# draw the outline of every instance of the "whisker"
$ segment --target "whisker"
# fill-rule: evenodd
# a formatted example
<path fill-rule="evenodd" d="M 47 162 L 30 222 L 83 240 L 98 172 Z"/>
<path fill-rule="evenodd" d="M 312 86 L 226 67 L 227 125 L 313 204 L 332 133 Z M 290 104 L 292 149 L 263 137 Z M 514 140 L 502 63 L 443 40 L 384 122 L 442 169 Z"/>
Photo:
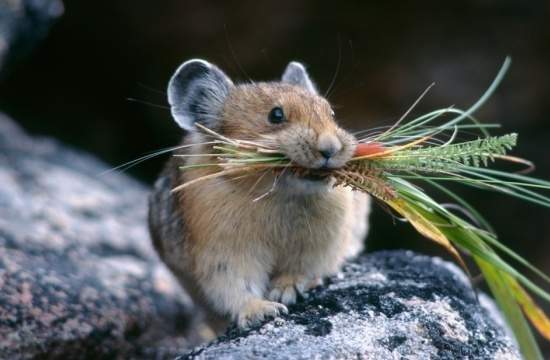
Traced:
<path fill-rule="evenodd" d="M 195 143 L 177 146 L 157 150 L 151 153 L 133 160 L 132 160 L 100 173 L 100 177 L 113 172 L 118 171 L 124 172 L 130 168 L 139 164 L 154 157 L 161 155 L 184 148 L 193 147 L 191 146 L 207 145 L 212 144 L 219 143 L 217 140 L 212 142 Z"/>
<path fill-rule="evenodd" d="M 213 179 L 226 175 L 228 175 L 234 173 L 242 172 L 245 169 L 239 168 L 235 168 L 237 169 L 230 169 L 224 170 L 211 174 L 199 177 L 189 181 L 177 186 L 171 190 L 171 193 L 175 193 L 184 189 L 199 182 L 206 180 Z"/>
<path fill-rule="evenodd" d="M 161 95 L 166 96 L 166 91 L 163 91 L 152 87 L 144 84 L 140 82 L 138 82 L 137 85 L 142 88 L 152 92 L 154 92 Z"/>
<path fill-rule="evenodd" d="M 127 101 L 133 102 L 149 106 L 166 110 L 170 110 L 170 107 L 142 100 L 134 98 L 126 98 Z"/>
<path fill-rule="evenodd" d="M 233 60 L 237 66 L 239 70 L 248 80 L 251 84 L 254 84 L 254 82 L 247 72 L 244 69 L 241 65 L 237 58 L 236 54 L 229 38 L 229 35 L 226 24 L 224 24 L 224 32 L 226 41 L 231 55 Z"/>
<path fill-rule="evenodd" d="M 335 72 L 333 76 L 328 88 L 324 95 L 325 99 L 329 97 L 334 85 L 335 85 L 340 69 L 342 60 L 342 51 L 341 38 L 342 37 L 338 36 L 338 59 Z"/>

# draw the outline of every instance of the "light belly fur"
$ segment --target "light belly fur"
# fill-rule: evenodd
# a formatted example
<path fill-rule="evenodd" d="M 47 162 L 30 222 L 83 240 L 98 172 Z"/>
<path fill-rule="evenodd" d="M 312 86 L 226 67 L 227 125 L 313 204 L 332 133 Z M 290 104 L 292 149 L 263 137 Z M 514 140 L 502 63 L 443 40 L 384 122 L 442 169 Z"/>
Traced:
<path fill-rule="evenodd" d="M 353 237 L 354 219 L 366 221 L 366 215 L 363 220 L 356 217 L 354 195 L 349 189 L 339 188 L 331 188 L 320 193 L 303 195 L 275 194 L 254 202 L 255 194 L 243 194 L 242 190 L 214 183 L 209 186 L 203 186 L 192 193 L 192 197 L 186 197 L 187 210 L 183 213 L 202 214 L 186 221 L 189 226 L 191 251 L 213 266 L 223 262 L 226 257 L 242 257 L 242 261 L 232 261 L 234 265 L 254 262 L 268 274 L 288 273 L 303 273 L 319 277 L 335 271 L 346 256 L 350 256 L 350 247 L 360 249 L 360 244 L 350 244 L 361 240 Z M 203 263 L 197 266 L 204 268 L 207 264 Z M 200 238 L 194 234 L 203 234 Z"/>

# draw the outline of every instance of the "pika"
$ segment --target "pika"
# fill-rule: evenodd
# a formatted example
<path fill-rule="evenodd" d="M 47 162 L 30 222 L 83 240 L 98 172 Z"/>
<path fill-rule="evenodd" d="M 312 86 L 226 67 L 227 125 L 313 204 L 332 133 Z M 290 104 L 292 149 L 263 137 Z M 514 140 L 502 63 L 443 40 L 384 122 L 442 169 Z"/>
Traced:
<path fill-rule="evenodd" d="M 295 303 L 308 289 L 321 284 L 324 277 L 336 273 L 345 260 L 360 253 L 368 228 L 370 198 L 366 195 L 334 184 L 330 178 L 284 173 L 277 176 L 268 172 L 240 179 L 224 178 L 207 180 L 174 193 L 170 192 L 176 186 L 213 171 L 206 168 L 182 171 L 180 166 L 204 162 L 216 162 L 215 157 L 173 157 L 169 160 L 154 187 L 149 200 L 149 228 L 154 245 L 159 255 L 199 306 L 205 310 L 209 323 L 218 334 L 233 320 L 241 327 L 249 327 L 268 317 L 287 312 L 286 306 Z M 182 145 L 175 154 L 204 154 L 211 139 L 196 127 L 197 122 L 227 137 L 246 140 L 274 142 L 291 161 L 304 168 L 317 169 L 334 169 L 344 166 L 353 155 L 357 143 L 354 137 L 336 124 L 334 112 L 326 99 L 319 95 L 304 66 L 297 62 L 289 62 L 280 81 L 234 84 L 222 70 L 207 61 L 195 59 L 183 63 L 170 79 L 167 91 L 172 117 L 184 131 Z"/>

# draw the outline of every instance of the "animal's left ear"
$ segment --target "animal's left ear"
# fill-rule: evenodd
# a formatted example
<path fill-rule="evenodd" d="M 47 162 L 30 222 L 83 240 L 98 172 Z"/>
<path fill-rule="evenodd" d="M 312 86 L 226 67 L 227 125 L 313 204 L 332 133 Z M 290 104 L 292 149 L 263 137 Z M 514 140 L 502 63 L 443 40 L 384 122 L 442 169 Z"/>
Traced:
<path fill-rule="evenodd" d="M 176 71 L 170 80 L 167 91 L 168 96 L 168 100 L 173 117 L 180 127 L 188 131 L 196 131 L 195 123 L 199 123 L 212 129 L 216 129 L 220 122 L 220 113 L 226 98 L 233 86 L 231 80 L 216 66 L 204 60 L 198 59 L 192 59 L 182 64 Z"/>
<path fill-rule="evenodd" d="M 303 64 L 293 61 L 288 64 L 283 74 L 282 78 L 282 82 L 303 87 L 304 88 L 314 94 L 318 93 L 315 85 L 309 76 Z"/>

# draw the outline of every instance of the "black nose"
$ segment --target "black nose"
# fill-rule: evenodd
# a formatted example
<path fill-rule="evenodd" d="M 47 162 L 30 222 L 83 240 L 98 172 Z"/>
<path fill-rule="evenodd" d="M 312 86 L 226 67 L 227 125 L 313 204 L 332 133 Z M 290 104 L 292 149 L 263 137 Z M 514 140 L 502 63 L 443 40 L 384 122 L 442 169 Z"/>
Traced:
<path fill-rule="evenodd" d="M 332 147 L 325 149 L 320 149 L 319 151 L 322 156 L 326 159 L 328 159 L 332 157 L 336 152 L 336 149 Z"/>

